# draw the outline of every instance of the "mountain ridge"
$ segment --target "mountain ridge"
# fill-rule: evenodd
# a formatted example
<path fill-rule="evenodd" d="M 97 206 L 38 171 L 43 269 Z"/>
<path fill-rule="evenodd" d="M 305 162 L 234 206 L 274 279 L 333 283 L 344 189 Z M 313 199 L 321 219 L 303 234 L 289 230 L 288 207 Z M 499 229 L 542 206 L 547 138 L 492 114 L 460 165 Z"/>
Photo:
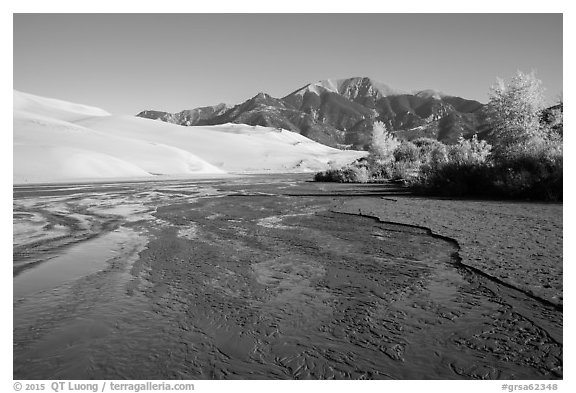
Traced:
<path fill-rule="evenodd" d="M 411 93 L 398 90 L 368 77 L 354 77 L 338 79 L 328 79 L 304 85 L 281 98 L 275 98 L 265 93 L 261 93 L 235 106 L 203 107 L 171 114 L 171 113 L 146 110 L 136 115 L 181 125 L 211 125 L 234 123 L 287 129 L 329 146 L 341 148 L 367 149 L 370 142 L 370 135 L 374 122 L 382 121 L 388 129 L 402 139 L 413 139 L 424 136 L 434 138 L 446 143 L 455 143 L 460 136 L 469 137 L 486 129 L 484 105 L 480 102 L 446 94 L 432 89 L 421 90 Z"/>

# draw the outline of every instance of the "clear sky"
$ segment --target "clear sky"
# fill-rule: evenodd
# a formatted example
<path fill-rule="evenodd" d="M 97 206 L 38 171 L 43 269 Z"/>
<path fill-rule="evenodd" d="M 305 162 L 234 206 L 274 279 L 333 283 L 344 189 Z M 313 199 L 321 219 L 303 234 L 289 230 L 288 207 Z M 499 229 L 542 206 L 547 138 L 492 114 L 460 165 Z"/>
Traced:
<path fill-rule="evenodd" d="M 398 89 L 410 91 L 432 88 L 450 94 L 486 102 L 489 87 L 499 77 L 509 78 L 518 69 L 528 72 L 534 69 L 546 88 L 548 98 L 553 101 L 562 91 L 562 14 L 14 14 L 14 88 L 21 91 L 101 107 L 113 113 L 135 114 L 144 109 L 175 111 L 224 102 L 236 104 L 262 91 L 279 98 L 302 86 L 322 79 L 367 76 Z"/>

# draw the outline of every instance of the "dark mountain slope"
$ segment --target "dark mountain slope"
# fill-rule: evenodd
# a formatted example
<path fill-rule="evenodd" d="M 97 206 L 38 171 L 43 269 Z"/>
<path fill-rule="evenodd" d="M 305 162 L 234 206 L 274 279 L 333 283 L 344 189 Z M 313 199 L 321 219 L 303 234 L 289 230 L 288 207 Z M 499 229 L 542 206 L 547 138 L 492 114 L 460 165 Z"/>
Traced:
<path fill-rule="evenodd" d="M 424 90 L 411 94 L 394 90 L 386 85 L 365 77 L 356 77 L 344 79 L 326 80 L 304 86 L 280 99 L 261 93 L 240 104 L 230 107 L 221 104 L 217 106 L 198 108 L 173 114 L 154 111 L 143 111 L 138 116 L 151 118 L 182 125 L 209 125 L 229 123 L 239 123 L 287 129 L 301 134 L 319 142 L 332 146 L 365 149 L 370 141 L 370 134 L 375 121 L 382 121 L 389 130 L 406 139 L 412 139 L 423 136 L 432 137 L 447 143 L 454 143 L 460 135 L 468 137 L 482 129 L 484 125 L 483 104 L 476 101 L 450 96 L 431 90 Z"/>
<path fill-rule="evenodd" d="M 199 125 L 209 119 L 213 118 L 229 108 L 229 107 L 222 103 L 215 106 L 202 107 L 189 110 L 184 110 L 175 114 L 164 112 L 150 110 L 146 110 L 138 114 L 139 117 L 161 120 L 167 122 L 186 126 Z"/>

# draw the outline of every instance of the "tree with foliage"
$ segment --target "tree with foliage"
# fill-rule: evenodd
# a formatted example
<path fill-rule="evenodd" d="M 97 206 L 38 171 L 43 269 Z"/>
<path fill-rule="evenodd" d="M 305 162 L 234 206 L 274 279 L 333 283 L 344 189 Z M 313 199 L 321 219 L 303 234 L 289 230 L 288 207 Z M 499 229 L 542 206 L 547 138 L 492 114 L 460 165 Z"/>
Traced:
<path fill-rule="evenodd" d="M 460 137 L 457 144 L 447 145 L 429 138 L 419 138 L 411 142 L 405 141 L 401 142 L 388 132 L 383 122 L 374 122 L 369 156 L 344 168 L 335 168 L 315 175 L 316 181 L 364 182 L 390 180 L 400 180 L 417 192 L 436 195 L 514 198 L 559 201 L 563 200 L 563 161 L 562 120 L 563 102 L 544 110 L 543 88 L 534 73 L 526 74 L 519 71 L 508 83 L 501 80 L 492 87 L 489 106 L 493 129 L 492 145 L 474 135 L 470 140 Z"/>
<path fill-rule="evenodd" d="M 388 132 L 384 123 L 380 121 L 376 121 L 373 126 L 369 148 L 369 152 L 371 157 L 377 160 L 384 161 L 391 159 L 394 151 L 398 147 L 400 143 L 394 135 Z"/>
<path fill-rule="evenodd" d="M 492 142 L 495 155 L 505 155 L 511 149 L 518 147 L 535 137 L 542 137 L 542 131 L 540 121 L 541 112 L 544 108 L 544 89 L 540 80 L 536 78 L 535 72 L 527 73 L 518 70 L 516 74 L 508 83 L 499 78 L 496 84 L 492 86 L 489 96 L 488 110 L 493 129 L 492 134 Z"/>

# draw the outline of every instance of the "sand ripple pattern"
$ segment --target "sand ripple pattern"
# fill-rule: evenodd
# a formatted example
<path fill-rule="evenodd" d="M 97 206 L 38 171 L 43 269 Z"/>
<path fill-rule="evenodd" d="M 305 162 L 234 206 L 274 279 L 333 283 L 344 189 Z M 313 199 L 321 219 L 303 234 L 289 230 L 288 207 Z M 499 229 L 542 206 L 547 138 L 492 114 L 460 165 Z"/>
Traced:
<path fill-rule="evenodd" d="M 339 205 L 352 197 L 330 197 L 325 185 L 321 191 L 306 183 L 290 187 L 290 196 L 284 192 L 284 179 L 271 178 L 207 184 L 221 194 L 195 198 L 183 184 L 178 187 L 179 195 L 157 193 L 150 199 L 152 185 L 134 185 L 124 196 L 147 207 L 152 219 L 118 221 L 147 237 L 147 242 L 114 258 L 106 269 L 53 289 L 15 302 L 14 378 L 109 379 L 562 379 L 562 312 L 522 293 L 469 270 L 459 262 L 458 244 L 421 228 L 384 222 L 367 216 L 339 212 Z M 294 195 L 300 186 L 303 196 Z"/>

